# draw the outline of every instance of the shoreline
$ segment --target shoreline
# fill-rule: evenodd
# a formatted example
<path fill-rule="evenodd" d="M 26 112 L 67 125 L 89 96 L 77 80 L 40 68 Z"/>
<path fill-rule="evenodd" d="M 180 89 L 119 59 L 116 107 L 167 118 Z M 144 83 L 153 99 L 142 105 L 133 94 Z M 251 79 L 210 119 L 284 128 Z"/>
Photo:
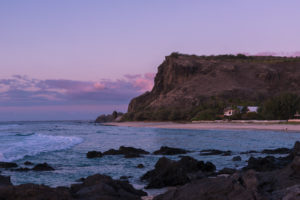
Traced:
<path fill-rule="evenodd" d="M 187 123 L 171 122 L 112 122 L 102 123 L 102 125 L 109 126 L 132 127 L 145 127 L 152 128 L 173 129 L 177 129 L 198 130 L 266 130 L 273 131 L 296 132 L 300 132 L 300 124 L 287 124 L 275 122 L 269 122 L 259 123 L 251 122 L 253 123 L 241 122 L 210 122 L 204 121 L 206 122 L 191 122 Z"/>

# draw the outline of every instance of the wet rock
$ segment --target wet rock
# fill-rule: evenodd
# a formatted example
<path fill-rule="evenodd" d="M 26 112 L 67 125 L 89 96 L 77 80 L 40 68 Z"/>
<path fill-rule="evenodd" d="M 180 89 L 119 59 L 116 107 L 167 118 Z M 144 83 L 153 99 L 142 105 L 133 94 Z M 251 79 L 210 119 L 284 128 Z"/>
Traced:
<path fill-rule="evenodd" d="M 194 173 L 201 171 L 208 174 L 215 171 L 215 166 L 209 162 L 205 163 L 202 161 L 198 161 L 191 157 L 185 156 L 178 161 L 174 161 L 164 157 L 160 158 L 156 164 L 154 170 L 149 171 L 140 178 L 143 180 L 148 180 L 149 182 L 146 188 L 160 188 L 168 186 L 173 186 L 182 185 L 191 181 L 189 174 Z"/>
<path fill-rule="evenodd" d="M 291 153 L 291 149 L 285 148 L 278 148 L 276 149 L 266 149 L 261 152 L 261 153 L 266 154 L 287 154 Z"/>
<path fill-rule="evenodd" d="M 0 168 L 6 168 L 4 169 L 11 168 L 15 168 L 19 166 L 15 163 L 9 162 L 0 162 Z"/>
<path fill-rule="evenodd" d="M 4 176 L 0 175 L 0 187 L 12 185 L 11 180 L 10 182 L 10 177 L 8 176 Z"/>
<path fill-rule="evenodd" d="M 86 155 L 87 158 L 98 158 L 103 156 L 102 152 L 98 151 L 89 151 Z"/>
<path fill-rule="evenodd" d="M 253 150 L 249 150 L 251 151 L 242 152 L 239 154 L 249 154 L 258 153 L 260 152 Z"/>
<path fill-rule="evenodd" d="M 134 189 L 132 185 L 130 185 L 127 181 L 113 180 L 111 177 L 103 175 L 97 174 L 92 176 L 87 177 L 82 184 L 75 184 L 71 186 L 71 192 L 76 199 L 101 199 L 106 200 L 104 199 L 111 200 L 137 200 L 144 196 L 148 194 L 142 191 L 143 190 L 138 190 Z"/>
<path fill-rule="evenodd" d="M 264 171 L 271 171 L 273 170 L 282 168 L 291 162 L 289 159 L 283 158 L 276 158 L 272 156 L 268 156 L 263 158 L 262 157 L 254 158 L 255 157 L 250 157 L 248 161 L 248 165 L 242 169 L 245 169 L 243 170 L 253 169 L 257 171 L 263 172 Z"/>
<path fill-rule="evenodd" d="M 71 200 L 73 199 L 71 193 L 70 195 L 69 189 L 64 187 L 52 188 L 43 185 L 29 184 L 22 184 L 24 185 L 12 186 L 4 187 L 0 187 L 0 199 L 11 200 Z"/>
<path fill-rule="evenodd" d="M 122 176 L 121 175 L 120 180 L 126 180 L 130 178 L 132 178 L 132 176 Z"/>
<path fill-rule="evenodd" d="M 82 180 L 82 183 L 73 185 L 69 188 L 65 187 L 59 187 L 53 188 L 46 186 L 42 185 L 30 184 L 26 184 L 15 186 L 11 185 L 10 181 L 6 177 L 3 182 L 0 175 L 0 199 L 3 200 L 92 200 L 96 199 L 107 200 L 140 200 L 142 196 L 148 195 L 141 190 L 137 190 L 131 185 L 126 181 L 114 180 L 111 177 L 103 175 L 97 174 L 96 175 L 90 176 Z M 2 186 L 2 182 L 4 183 Z"/>
<path fill-rule="evenodd" d="M 29 161 L 27 161 L 23 163 L 25 164 L 23 165 L 33 165 L 33 163 Z"/>
<path fill-rule="evenodd" d="M 240 156 L 236 156 L 231 159 L 234 161 L 241 161 L 242 160 Z"/>
<path fill-rule="evenodd" d="M 144 154 L 148 154 L 150 153 L 142 149 L 131 147 L 129 147 L 121 146 L 118 150 L 112 149 L 109 150 L 104 152 L 103 155 L 124 155 L 126 159 L 127 158 L 131 158 L 140 157 L 140 154 L 146 155 Z"/>
<path fill-rule="evenodd" d="M 188 151 L 183 149 L 177 148 L 173 148 L 165 146 L 162 146 L 160 149 L 154 152 L 153 153 L 153 154 L 158 155 L 169 155 L 184 154 L 185 154 L 191 151 Z"/>
<path fill-rule="evenodd" d="M 230 151 L 224 151 L 212 149 L 206 149 L 208 150 L 204 150 L 200 151 L 200 155 L 203 156 L 215 155 L 230 156 L 232 152 Z"/>
<path fill-rule="evenodd" d="M 218 177 L 214 178 L 203 178 L 179 187 L 171 189 L 165 193 L 157 196 L 153 199 L 156 200 L 211 200 L 251 200 L 255 200 L 257 199 L 254 193 L 254 191 L 250 191 L 246 188 L 238 181 L 231 177 L 228 178 L 224 177 Z"/>
<path fill-rule="evenodd" d="M 26 168 L 21 167 L 16 169 L 11 169 L 11 171 L 15 171 L 24 172 L 30 171 L 32 169 L 25 167 Z"/>
<path fill-rule="evenodd" d="M 228 168 L 223 168 L 222 170 L 218 171 L 217 175 L 218 173 L 218 175 L 223 174 L 234 174 L 237 170 L 236 169 Z"/>
<path fill-rule="evenodd" d="M 82 182 L 86 179 L 84 178 L 80 178 L 75 181 L 77 182 Z"/>
<path fill-rule="evenodd" d="M 52 171 L 55 169 L 46 163 L 41 163 L 43 164 L 39 164 L 35 165 L 33 169 L 31 170 L 38 171 Z"/>
<path fill-rule="evenodd" d="M 144 168 L 144 165 L 143 164 L 139 164 L 138 163 L 137 168 Z"/>

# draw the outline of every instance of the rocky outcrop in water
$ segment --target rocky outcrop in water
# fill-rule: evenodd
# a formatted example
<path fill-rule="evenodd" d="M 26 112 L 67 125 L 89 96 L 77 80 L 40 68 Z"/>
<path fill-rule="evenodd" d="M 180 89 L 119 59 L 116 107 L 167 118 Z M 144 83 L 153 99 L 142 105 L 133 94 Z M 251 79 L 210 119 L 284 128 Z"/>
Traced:
<path fill-rule="evenodd" d="M 130 147 L 120 146 L 118 150 L 112 149 L 111 149 L 107 151 L 103 152 L 103 155 L 123 155 L 128 158 L 133 157 L 138 157 L 142 154 L 147 155 L 145 154 L 149 154 L 150 153 L 144 150 L 139 148 Z"/>
<path fill-rule="evenodd" d="M 224 151 L 212 149 L 206 149 L 208 150 L 204 150 L 200 151 L 200 155 L 203 156 L 219 155 L 226 156 L 230 156 L 232 152 L 230 151 Z"/>
<path fill-rule="evenodd" d="M 153 153 L 153 154 L 158 155 L 169 155 L 184 154 L 191 152 L 183 149 L 177 148 L 168 147 L 166 146 L 162 146 L 160 149 L 154 152 Z"/>
<path fill-rule="evenodd" d="M 47 163 L 40 163 L 42 164 L 38 164 L 33 167 L 32 170 L 37 171 L 52 171 L 56 170 Z"/>
<path fill-rule="evenodd" d="M 9 162 L 0 162 L 0 168 L 5 168 L 6 169 L 11 168 L 15 168 L 19 166 L 15 163 Z"/>
<path fill-rule="evenodd" d="M 98 116 L 96 120 L 95 119 L 95 123 L 99 123 L 112 122 L 118 122 L 122 119 L 123 113 L 114 111 L 112 114 L 105 115 L 105 114 Z"/>

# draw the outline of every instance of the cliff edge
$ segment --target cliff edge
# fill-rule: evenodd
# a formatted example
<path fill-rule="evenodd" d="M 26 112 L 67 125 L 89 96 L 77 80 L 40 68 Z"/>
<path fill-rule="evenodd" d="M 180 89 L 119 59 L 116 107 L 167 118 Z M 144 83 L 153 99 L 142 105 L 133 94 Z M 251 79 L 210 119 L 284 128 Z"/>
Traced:
<path fill-rule="evenodd" d="M 166 57 L 162 64 L 158 67 L 158 71 L 155 77 L 154 87 L 151 92 L 147 92 L 131 100 L 126 118 L 132 120 L 156 120 L 171 119 L 190 119 L 198 111 L 207 107 L 207 104 L 217 104 L 222 110 L 226 105 L 240 104 L 257 105 L 269 98 L 284 93 L 289 93 L 300 94 L 300 58 L 275 57 L 269 56 L 247 56 L 240 54 L 236 55 L 204 56 L 186 55 L 177 53 L 173 53 Z"/>

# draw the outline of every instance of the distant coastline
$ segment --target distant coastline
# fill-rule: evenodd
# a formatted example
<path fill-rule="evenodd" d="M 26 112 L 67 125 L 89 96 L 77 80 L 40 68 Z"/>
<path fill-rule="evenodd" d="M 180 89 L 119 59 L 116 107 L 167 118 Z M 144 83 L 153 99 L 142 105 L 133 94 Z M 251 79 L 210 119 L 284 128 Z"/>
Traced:
<path fill-rule="evenodd" d="M 252 122 L 251 123 L 239 122 L 210 122 L 204 121 L 206 122 L 189 122 L 185 123 L 167 122 L 113 122 L 103 123 L 103 125 L 114 126 L 137 127 L 149 127 L 154 128 L 177 129 L 184 129 L 205 130 L 264 130 L 277 131 L 296 132 L 300 132 L 300 124 L 281 123 L 277 121 Z"/>

